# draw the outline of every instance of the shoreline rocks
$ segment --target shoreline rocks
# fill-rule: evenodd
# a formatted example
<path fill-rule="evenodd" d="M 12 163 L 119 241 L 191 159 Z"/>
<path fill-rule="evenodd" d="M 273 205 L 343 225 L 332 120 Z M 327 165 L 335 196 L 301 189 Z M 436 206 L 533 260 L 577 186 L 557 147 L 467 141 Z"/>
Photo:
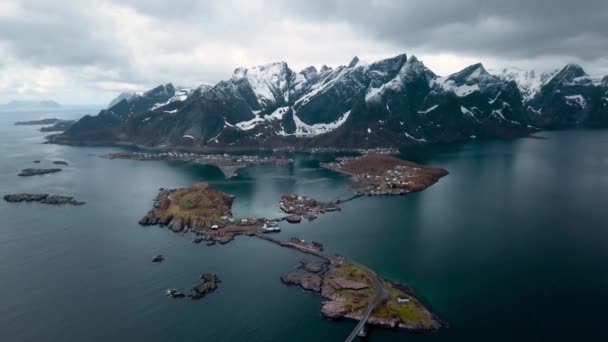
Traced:
<path fill-rule="evenodd" d="M 3 197 L 5 201 L 10 203 L 31 202 L 37 202 L 45 204 L 54 205 L 62 205 L 66 204 L 71 205 L 83 205 L 87 203 L 79 201 L 70 196 L 66 196 L 43 194 L 34 194 L 22 193 L 20 194 L 8 194 Z"/>
<path fill-rule="evenodd" d="M 297 268 L 299 268 L 311 273 L 319 273 L 323 274 L 326 271 L 328 264 L 327 262 L 305 261 L 301 261 Z"/>
<path fill-rule="evenodd" d="M 21 170 L 21 172 L 17 176 L 26 177 L 54 173 L 62 171 L 63 170 L 59 168 L 43 169 L 26 168 L 26 169 Z"/>
<path fill-rule="evenodd" d="M 296 223 L 300 223 L 302 219 L 302 217 L 298 215 L 293 214 L 286 216 L 286 221 L 289 223 L 295 224 Z"/>
<path fill-rule="evenodd" d="M 321 290 L 322 282 L 323 280 L 321 276 L 315 274 L 299 272 L 293 272 L 291 273 L 287 273 L 281 276 L 280 278 L 283 283 L 287 285 L 293 286 L 297 286 L 307 291 L 315 292 L 319 293 Z"/>

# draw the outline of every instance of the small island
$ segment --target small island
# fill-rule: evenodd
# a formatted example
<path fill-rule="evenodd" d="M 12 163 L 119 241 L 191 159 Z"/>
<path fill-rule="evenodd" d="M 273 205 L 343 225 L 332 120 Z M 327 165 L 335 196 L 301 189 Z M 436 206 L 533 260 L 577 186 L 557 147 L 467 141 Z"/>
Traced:
<path fill-rule="evenodd" d="M 255 155 L 246 155 L 236 156 L 225 154 L 201 154 L 181 152 L 168 152 L 150 153 L 128 152 L 119 152 L 103 155 L 100 157 L 110 159 L 125 159 L 143 161 L 155 161 L 164 160 L 188 162 L 190 163 L 215 166 L 220 169 L 226 178 L 231 178 L 236 176 L 238 170 L 249 166 L 266 165 L 274 165 L 285 166 L 291 164 L 293 160 L 281 157 L 269 156 L 271 157 L 263 157 Z"/>
<path fill-rule="evenodd" d="M 449 173 L 444 169 L 425 166 L 415 163 L 397 158 L 387 154 L 369 154 L 357 157 L 343 157 L 339 158 L 334 162 L 321 164 L 321 167 L 354 177 L 354 183 L 351 187 L 352 190 L 359 194 L 371 196 L 384 195 L 404 195 L 409 193 L 423 190 L 434 184 L 441 178 Z"/>
<path fill-rule="evenodd" d="M 194 300 L 202 299 L 204 297 L 208 294 L 213 292 L 218 289 L 218 284 L 221 282 L 218 276 L 214 274 L 210 273 L 205 273 L 200 276 L 201 282 L 193 287 L 188 297 Z M 168 289 L 166 292 L 166 296 L 169 296 L 173 298 L 184 298 L 187 296 L 176 289 Z"/>
<path fill-rule="evenodd" d="M 332 319 L 348 319 L 359 320 L 363 318 L 365 310 L 369 307 L 370 303 L 377 302 L 367 320 L 369 324 L 390 328 L 398 328 L 420 332 L 437 330 L 443 325 L 433 314 L 426 309 L 409 287 L 380 278 L 372 271 L 338 256 L 333 256 L 326 263 L 312 262 L 302 262 L 299 267 L 304 268 L 305 272 L 301 271 L 288 273 L 281 276 L 281 281 L 287 285 L 299 287 L 306 291 L 320 294 L 324 299 L 321 309 L 322 316 Z"/>
<path fill-rule="evenodd" d="M 199 243 L 206 240 L 210 246 L 216 242 L 224 244 L 233 240 L 235 236 L 243 234 L 248 235 L 253 235 L 256 229 L 262 225 L 265 220 L 254 218 L 233 219 L 231 210 L 234 197 L 214 189 L 206 183 L 198 183 L 188 188 L 172 189 L 160 189 L 152 208 L 139 222 L 142 226 L 157 225 L 166 226 L 175 233 L 192 231 L 199 236 L 194 242 Z"/>
<path fill-rule="evenodd" d="M 323 214 L 329 212 L 339 211 L 340 209 L 335 203 L 327 202 L 320 202 L 314 199 L 294 194 L 285 194 L 281 196 L 279 207 L 285 213 L 289 215 L 285 219 L 291 223 L 296 223 L 300 221 L 302 216 L 310 221 L 316 219 L 319 214 Z"/>
<path fill-rule="evenodd" d="M 21 170 L 21 171 L 18 175 L 18 176 L 25 177 L 55 173 L 62 171 L 62 169 L 58 168 L 43 169 L 28 168 Z"/>
<path fill-rule="evenodd" d="M 86 203 L 77 200 L 70 196 L 65 196 L 45 194 L 34 194 L 23 193 L 19 194 L 9 194 L 4 196 L 5 201 L 10 203 L 29 202 L 37 202 L 45 204 L 54 205 L 83 205 Z"/>
<path fill-rule="evenodd" d="M 25 121 L 21 121 L 15 122 L 15 125 L 53 125 L 61 122 L 65 120 L 63 120 L 56 118 L 44 118 L 46 119 L 35 120 Z"/>

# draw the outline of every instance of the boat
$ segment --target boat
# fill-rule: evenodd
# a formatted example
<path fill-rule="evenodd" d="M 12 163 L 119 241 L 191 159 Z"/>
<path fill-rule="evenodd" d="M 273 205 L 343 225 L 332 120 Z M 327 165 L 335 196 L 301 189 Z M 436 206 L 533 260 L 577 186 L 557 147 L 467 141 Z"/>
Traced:
<path fill-rule="evenodd" d="M 267 222 L 263 225 L 262 229 L 263 229 L 267 232 L 280 232 L 281 230 L 280 226 L 275 222 Z"/>
<path fill-rule="evenodd" d="M 154 262 L 160 262 L 164 260 L 164 256 L 161 254 L 154 256 L 152 260 Z"/>

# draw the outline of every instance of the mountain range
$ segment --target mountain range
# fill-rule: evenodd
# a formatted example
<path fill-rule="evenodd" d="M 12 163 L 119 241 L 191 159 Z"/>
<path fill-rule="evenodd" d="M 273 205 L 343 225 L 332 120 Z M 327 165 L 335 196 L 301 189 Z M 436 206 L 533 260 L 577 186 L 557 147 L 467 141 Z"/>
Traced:
<path fill-rule="evenodd" d="M 601 79 L 590 77 L 579 65 L 569 64 L 562 69 L 547 74 L 510 68 L 489 73 L 482 64 L 475 64 L 446 77 L 438 76 L 415 57 L 403 54 L 365 64 L 356 57 L 347 65 L 334 68 L 324 66 L 318 70 L 312 66 L 296 72 L 283 61 L 249 68 L 237 68 L 230 79 L 194 88 L 177 88 L 169 83 L 141 93 L 123 94 L 107 108 L 95 116 L 85 116 L 64 133 L 50 137 L 51 142 L 70 144 L 129 144 L 153 147 L 173 147 L 197 149 L 267 149 L 280 147 L 307 148 L 323 147 L 349 148 L 399 147 L 403 145 L 460 141 L 477 138 L 525 136 L 538 130 L 585 126 L 608 127 L 608 76 Z"/>

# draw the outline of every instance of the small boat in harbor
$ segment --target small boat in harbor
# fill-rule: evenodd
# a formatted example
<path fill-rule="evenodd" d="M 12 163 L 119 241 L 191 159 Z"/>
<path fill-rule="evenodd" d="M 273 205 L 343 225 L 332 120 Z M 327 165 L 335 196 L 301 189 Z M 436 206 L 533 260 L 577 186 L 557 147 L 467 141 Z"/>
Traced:
<path fill-rule="evenodd" d="M 267 232 L 280 232 L 281 230 L 280 226 L 275 222 L 267 222 L 263 225 L 262 229 Z"/>

